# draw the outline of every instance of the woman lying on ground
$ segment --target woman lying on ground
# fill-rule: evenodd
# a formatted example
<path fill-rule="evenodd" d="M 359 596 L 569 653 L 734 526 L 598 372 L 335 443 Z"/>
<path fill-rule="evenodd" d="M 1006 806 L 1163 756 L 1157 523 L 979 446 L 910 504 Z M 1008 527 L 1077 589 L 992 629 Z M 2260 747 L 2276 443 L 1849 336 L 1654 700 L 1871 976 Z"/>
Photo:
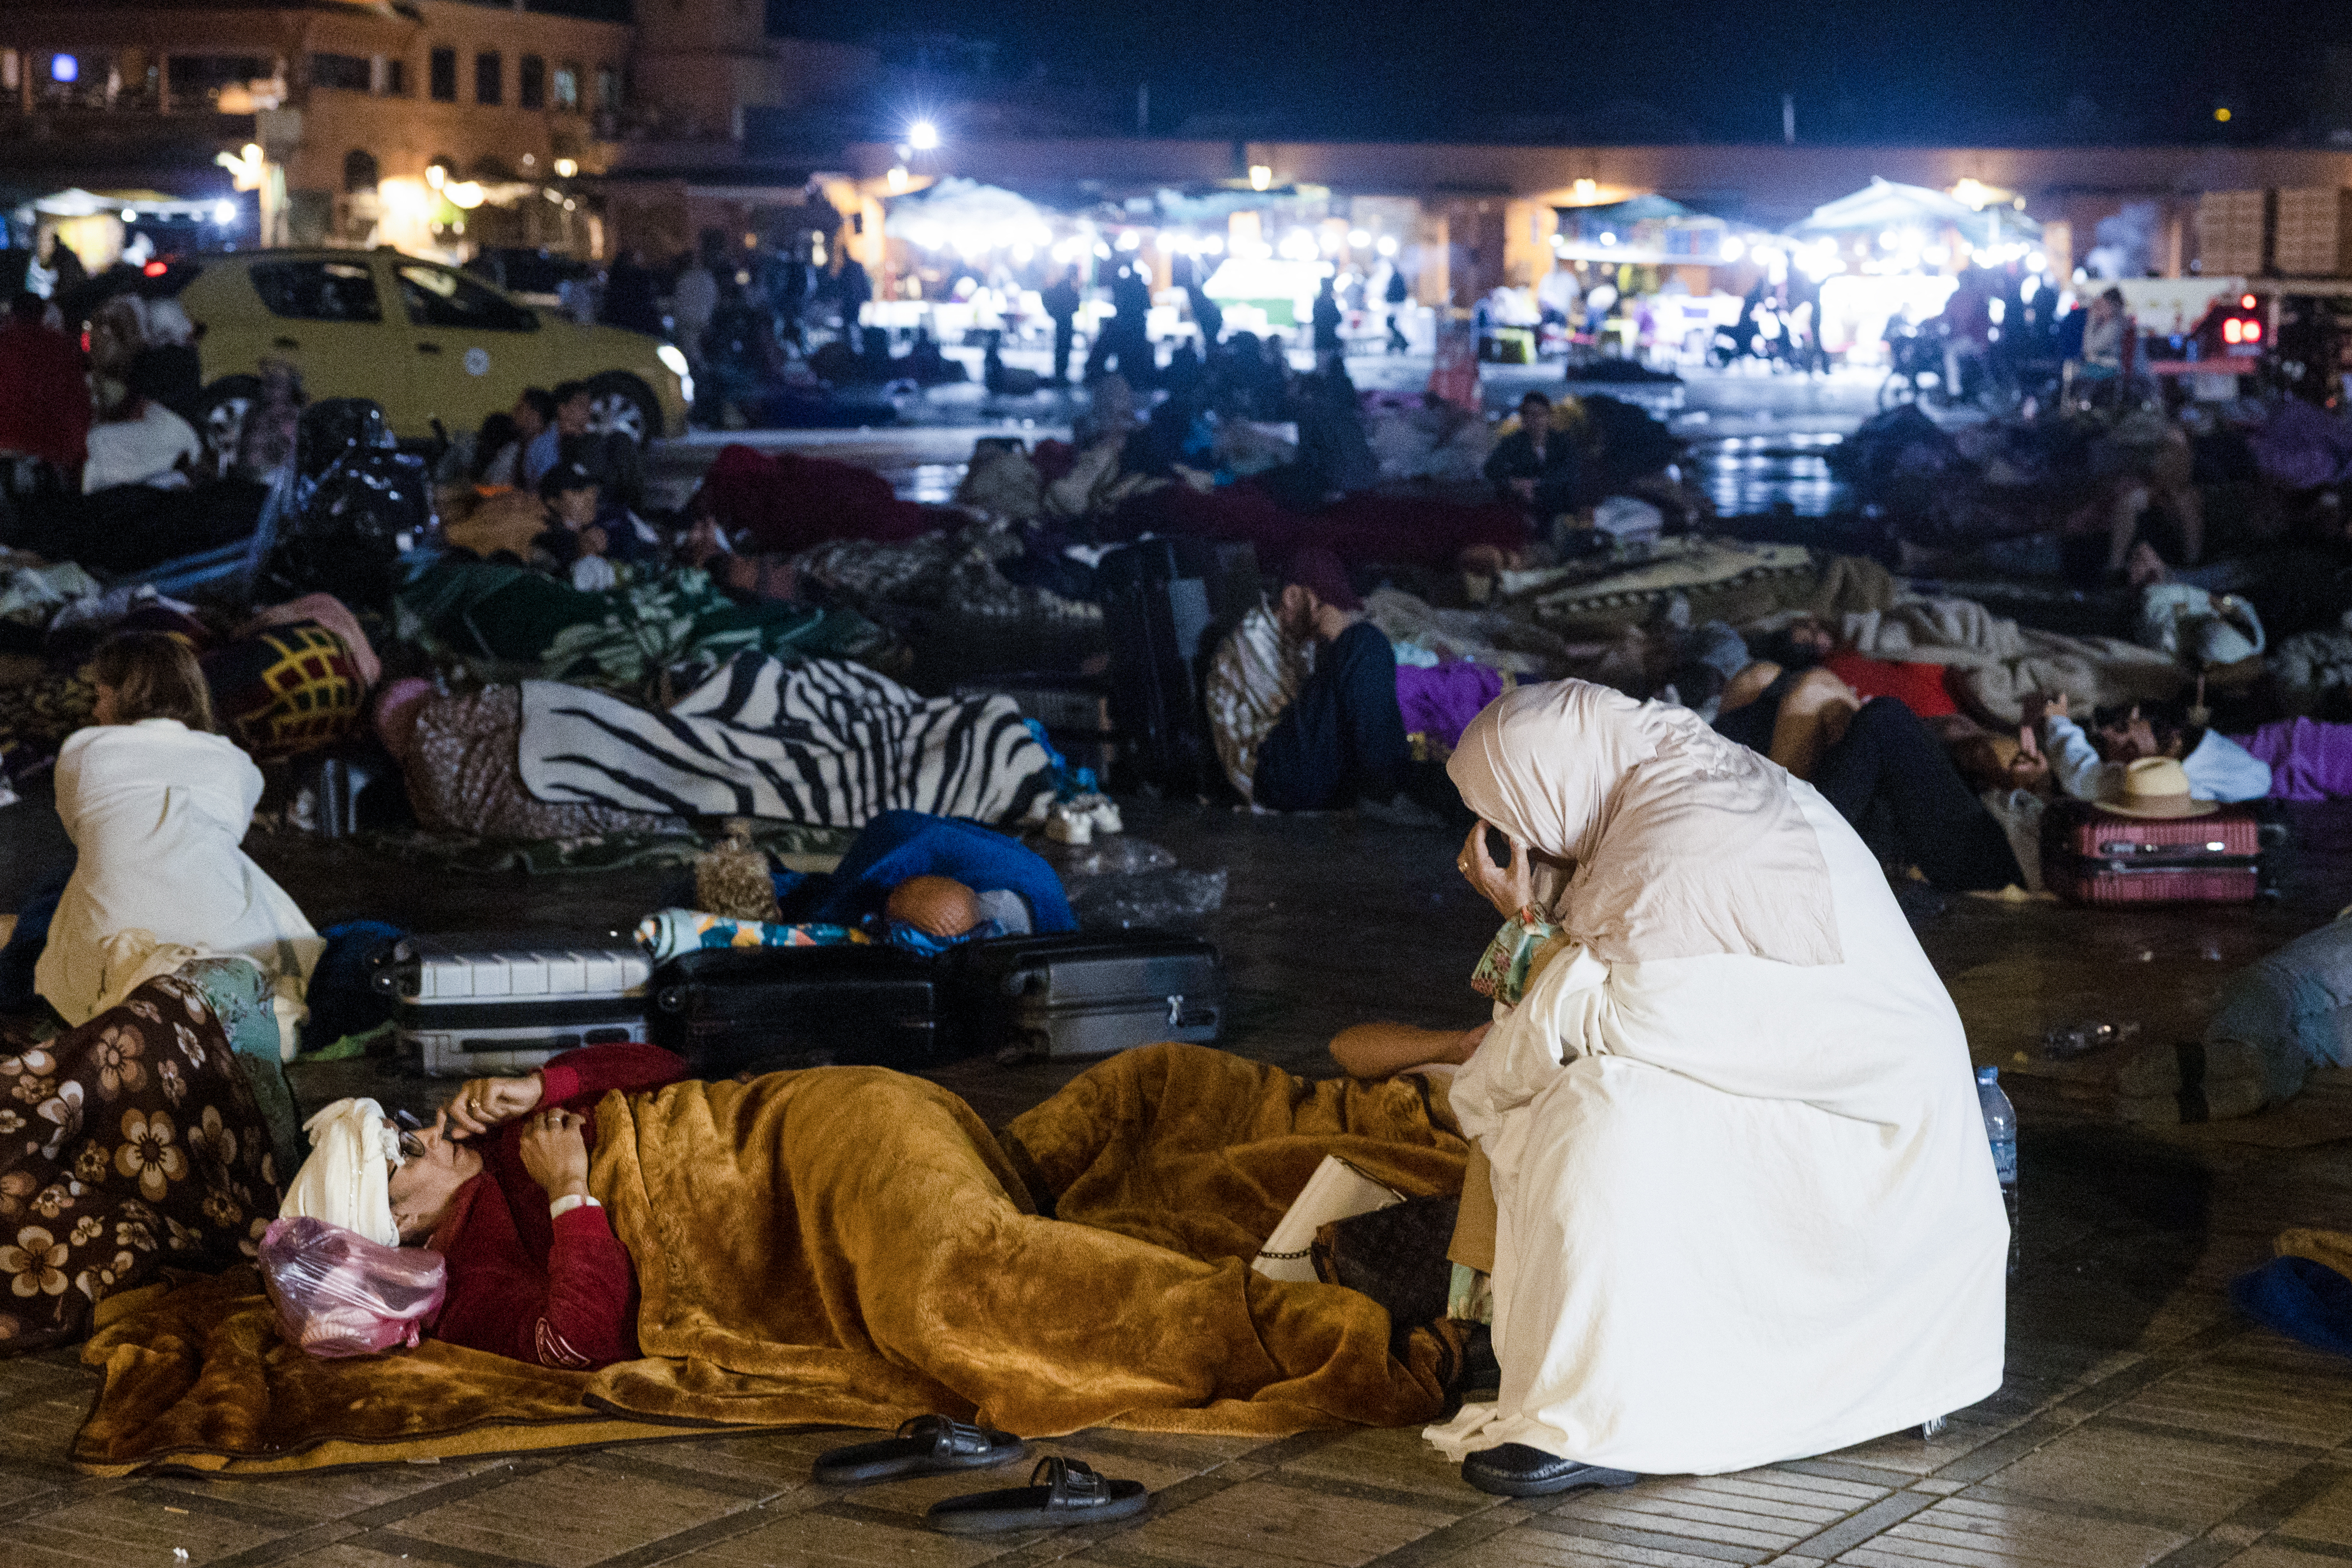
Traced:
<path fill-rule="evenodd" d="M 260 771 L 234 742 L 216 733 L 204 673 L 187 645 L 163 633 L 120 635 L 100 647 L 91 663 L 97 687 L 96 722 L 67 739 L 56 766 L 57 809 L 79 854 L 35 972 L 37 991 L 73 1026 L 121 999 L 126 977 L 110 972 L 109 939 L 142 929 L 158 941 L 215 954 L 242 954 L 259 965 L 296 1004 L 324 945 L 294 901 L 239 848 L 264 786 Z"/>
<path fill-rule="evenodd" d="M 1737 675 L 1725 689 L 1714 726 L 1719 733 L 1767 756 L 1814 787 L 1885 859 L 1917 866 L 1932 885 L 1952 891 L 1996 889 L 2020 880 L 2019 868 L 2005 835 L 1969 787 L 1935 734 L 1903 701 L 1887 696 L 1864 700 L 1841 677 L 1820 666 L 1801 671 L 1761 659 Z"/>
<path fill-rule="evenodd" d="M 1570 681 L 1507 692 L 1467 730 L 1448 770 L 1480 824 L 1463 848 L 1462 870 L 1510 920 L 1479 972 L 1498 996 L 1492 1028 L 1460 1037 L 1386 1027 L 1343 1036 L 1333 1050 L 1353 1065 L 1402 1067 L 1413 1057 L 1458 1060 L 1450 1103 L 1491 1164 L 1496 1226 L 1492 1295 L 1500 1395 L 1427 1434 L 1484 1490 L 1530 1496 L 1654 1473 L 1727 1471 L 1827 1451 L 1924 1422 L 1987 1396 L 2000 1383 L 2007 1237 L 1958 1018 L 1867 849 L 1817 792 L 1679 710 Z M 1488 860 L 1489 824 L 1511 841 L 1507 866 Z"/>

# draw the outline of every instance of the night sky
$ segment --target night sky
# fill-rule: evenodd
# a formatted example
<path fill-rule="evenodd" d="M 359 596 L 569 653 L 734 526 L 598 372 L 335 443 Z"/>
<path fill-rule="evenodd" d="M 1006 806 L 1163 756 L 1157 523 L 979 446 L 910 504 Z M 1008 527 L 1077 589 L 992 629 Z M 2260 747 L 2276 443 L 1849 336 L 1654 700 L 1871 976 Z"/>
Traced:
<path fill-rule="evenodd" d="M 1849 142 L 2320 142 L 2334 126 L 2352 126 L 2352 60 L 2330 90 L 2326 48 L 2352 49 L 2352 4 L 2263 0 L 2056 0 L 2041 5 L 1866 0 L 1552 5 L 1465 0 L 890 0 L 886 13 L 868 0 L 772 0 L 772 29 L 868 39 L 883 14 L 890 29 L 995 40 L 1001 76 L 1039 71 L 1061 101 L 1132 124 L 1135 83 L 1151 83 L 1153 132 L 1173 134 L 1190 116 L 1207 116 L 1267 133 L 1407 137 L 1607 141 L 1780 140 L 1782 92 L 1796 93 L 1799 140 Z"/>

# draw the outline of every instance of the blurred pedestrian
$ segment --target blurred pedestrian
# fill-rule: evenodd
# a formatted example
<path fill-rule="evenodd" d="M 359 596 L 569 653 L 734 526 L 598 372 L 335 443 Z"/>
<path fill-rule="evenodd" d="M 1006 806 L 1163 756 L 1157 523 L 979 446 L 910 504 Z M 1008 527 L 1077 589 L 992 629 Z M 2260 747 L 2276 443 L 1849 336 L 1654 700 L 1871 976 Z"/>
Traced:
<path fill-rule="evenodd" d="M 1338 354 L 1343 352 L 1339 330 L 1344 315 L 1335 294 L 1332 278 L 1327 277 L 1322 279 L 1312 307 L 1313 347 L 1319 361 L 1325 354 Z"/>
<path fill-rule="evenodd" d="M 1388 334 L 1385 352 L 1391 354 L 1406 353 L 1410 349 L 1410 342 L 1400 327 L 1400 317 L 1411 295 L 1401 266 L 1391 261 L 1389 279 L 1383 295 L 1387 310 L 1386 321 Z"/>
<path fill-rule="evenodd" d="M 1075 321 L 1081 303 L 1079 292 L 1075 281 L 1076 268 L 1065 268 L 1042 294 L 1043 308 L 1054 325 L 1052 381 L 1057 384 L 1066 384 L 1069 361 L 1075 338 Z"/>

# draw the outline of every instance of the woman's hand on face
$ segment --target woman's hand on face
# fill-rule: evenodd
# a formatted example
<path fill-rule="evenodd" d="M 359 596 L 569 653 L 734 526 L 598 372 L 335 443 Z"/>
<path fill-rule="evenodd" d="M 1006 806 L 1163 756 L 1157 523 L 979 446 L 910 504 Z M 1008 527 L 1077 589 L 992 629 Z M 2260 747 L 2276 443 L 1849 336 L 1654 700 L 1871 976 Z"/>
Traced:
<path fill-rule="evenodd" d="M 527 1172 L 551 1200 L 572 1194 L 586 1195 L 589 1163 L 584 1138 L 584 1120 L 577 1114 L 558 1109 L 537 1112 L 529 1119 L 518 1150 Z"/>
<path fill-rule="evenodd" d="M 509 1078 L 488 1078 L 467 1080 L 444 1108 L 450 1128 L 457 1136 L 478 1137 L 537 1108 L 542 1094 L 542 1080 L 535 1074 Z"/>
<path fill-rule="evenodd" d="M 1484 837 L 1490 826 L 1482 819 L 1474 826 L 1465 843 L 1457 866 L 1472 888 L 1496 908 L 1507 919 L 1515 915 L 1532 900 L 1532 876 L 1526 845 L 1513 837 L 1510 841 L 1511 852 L 1507 865 L 1496 865 L 1487 853 Z"/>

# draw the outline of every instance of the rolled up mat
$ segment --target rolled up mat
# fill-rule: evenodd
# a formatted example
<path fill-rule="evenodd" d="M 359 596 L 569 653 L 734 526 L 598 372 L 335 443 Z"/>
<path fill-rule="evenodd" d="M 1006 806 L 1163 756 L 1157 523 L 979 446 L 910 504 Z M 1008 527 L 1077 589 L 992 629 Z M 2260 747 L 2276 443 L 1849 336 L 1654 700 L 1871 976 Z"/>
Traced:
<path fill-rule="evenodd" d="M 785 924 L 744 921 L 683 908 L 667 908 L 646 917 L 635 931 L 635 940 L 657 963 L 698 949 L 777 947 L 803 947 L 868 943 L 866 934 L 845 926 L 823 923 Z"/>

